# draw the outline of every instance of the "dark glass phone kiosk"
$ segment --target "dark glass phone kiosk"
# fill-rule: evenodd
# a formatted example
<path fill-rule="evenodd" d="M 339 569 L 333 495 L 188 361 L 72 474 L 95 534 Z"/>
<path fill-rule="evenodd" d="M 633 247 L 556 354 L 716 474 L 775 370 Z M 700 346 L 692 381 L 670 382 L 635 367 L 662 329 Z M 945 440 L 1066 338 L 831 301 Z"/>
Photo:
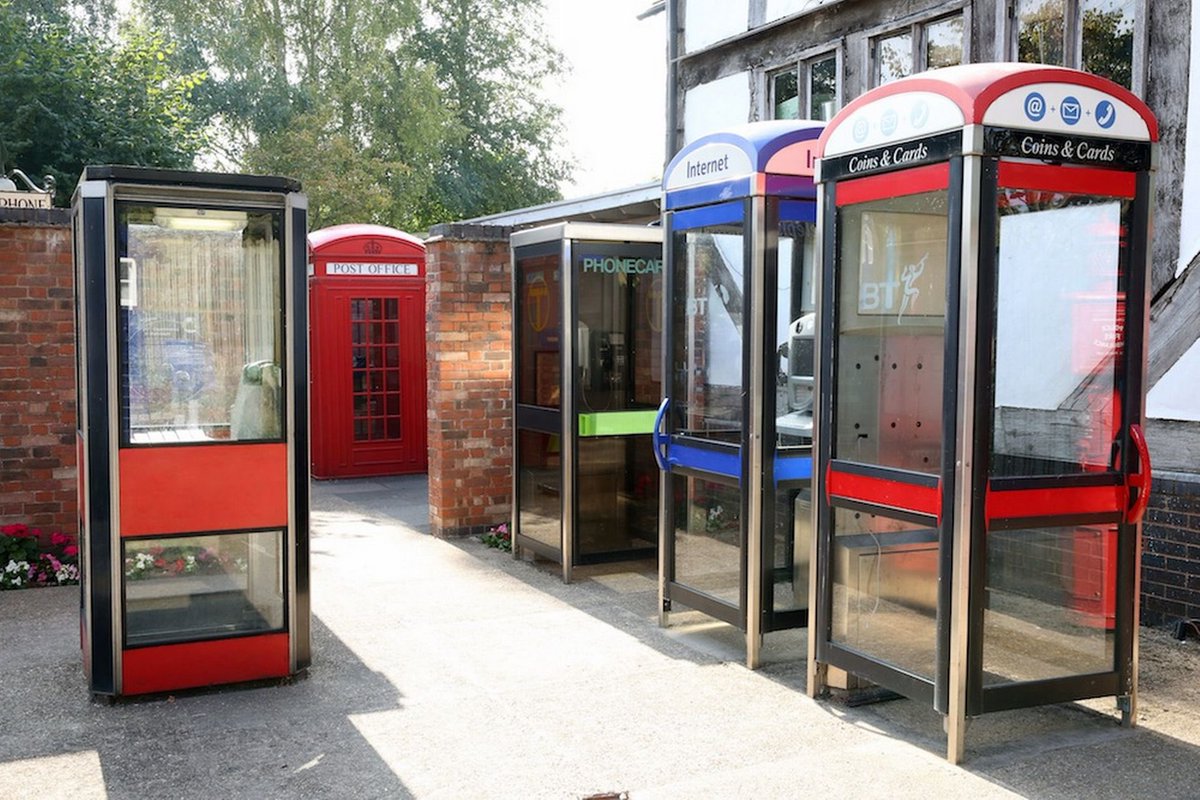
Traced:
<path fill-rule="evenodd" d="M 1135 719 L 1139 520 L 1148 499 L 1150 464 L 1142 433 L 1149 221 L 1157 128 L 1149 109 L 1127 90 L 1083 72 L 1037 65 L 985 64 L 948 68 L 896 81 L 860 97 L 834 118 L 823 138 L 819 177 L 823 218 L 819 398 L 814 495 L 818 497 L 815 618 L 810 637 L 810 693 L 822 692 L 832 666 L 931 706 L 946 717 L 949 759 L 963 758 L 966 719 L 989 712 L 1113 695 L 1128 725 Z"/>
<path fill-rule="evenodd" d="M 285 178 L 195 173 L 113 166 L 85 168 L 73 200 L 77 331 L 79 521 L 81 536 L 81 633 L 85 672 L 93 696 L 115 697 L 288 676 L 309 665 L 306 202 L 296 182 Z"/>
<path fill-rule="evenodd" d="M 660 574 L 661 625 L 666 625 L 676 603 L 745 630 L 747 665 L 758 666 L 763 633 L 807 625 L 811 524 L 810 497 L 816 249 L 814 168 L 817 140 L 824 123 L 771 121 L 706 136 L 689 144 L 669 163 L 664 182 L 667 274 L 666 391 L 656 425 L 655 452 L 663 472 Z"/>
<path fill-rule="evenodd" d="M 655 557 L 657 540 L 658 484 L 650 437 L 655 411 L 661 396 L 662 236 L 659 228 L 571 222 L 513 233 L 514 392 L 513 549 L 516 558 L 526 551 L 561 564 L 563 581 L 570 582 L 575 565 Z"/>

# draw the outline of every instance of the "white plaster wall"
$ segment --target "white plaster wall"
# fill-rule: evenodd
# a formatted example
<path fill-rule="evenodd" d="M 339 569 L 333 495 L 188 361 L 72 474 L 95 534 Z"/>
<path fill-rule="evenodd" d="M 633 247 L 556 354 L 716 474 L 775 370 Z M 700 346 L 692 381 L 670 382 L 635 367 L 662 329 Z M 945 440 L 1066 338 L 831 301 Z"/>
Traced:
<path fill-rule="evenodd" d="M 686 92 L 684 103 L 684 134 L 685 144 L 707 134 L 747 123 L 750 105 L 750 73 L 740 73 L 692 88 Z"/>
<path fill-rule="evenodd" d="M 1200 341 L 1196 341 L 1147 394 L 1147 416 L 1152 418 L 1200 422 L 1200 403 L 1197 399 L 1197 391 L 1200 386 Z"/>
<path fill-rule="evenodd" d="M 767 0 L 765 12 L 765 21 L 770 22 L 799 12 L 812 10 L 821 6 L 833 4 L 842 0 Z"/>
<path fill-rule="evenodd" d="M 748 27 L 749 9 L 749 0 L 685 0 L 684 29 L 684 52 L 692 52 L 729 37 L 746 31 Z"/>
<path fill-rule="evenodd" d="M 1191 26 L 1193 37 L 1190 57 L 1187 130 L 1180 230 L 1180 254 L 1175 276 L 1181 275 L 1188 265 L 1200 252 L 1200 154 L 1200 130 L 1200 2 L 1193 2 Z"/>

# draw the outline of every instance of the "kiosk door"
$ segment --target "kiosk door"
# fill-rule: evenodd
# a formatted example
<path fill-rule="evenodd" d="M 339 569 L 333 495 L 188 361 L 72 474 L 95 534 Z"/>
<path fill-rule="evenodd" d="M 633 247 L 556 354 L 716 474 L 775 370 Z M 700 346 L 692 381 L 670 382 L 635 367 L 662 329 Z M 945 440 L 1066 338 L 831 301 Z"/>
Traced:
<path fill-rule="evenodd" d="M 979 341 L 995 345 L 979 348 L 977 464 L 987 464 L 986 497 L 973 528 L 972 622 L 980 632 L 970 653 L 981 679 L 969 689 L 968 714 L 1011 708 L 1034 686 L 1047 702 L 1101 694 L 1129 696 L 1131 647 L 1116 645 L 1117 631 L 1128 637 L 1136 627 L 1129 598 L 1117 599 L 1118 591 L 1132 591 L 1133 580 L 1118 581 L 1118 573 L 1134 574 L 1137 520 L 1148 498 L 1149 459 L 1139 425 L 1140 367 L 1126 352 L 1139 353 L 1143 288 L 1130 278 L 1130 252 L 1144 252 L 1144 242 L 1130 243 L 1130 231 L 1146 230 L 1132 216 L 1138 213 L 1137 173 L 1093 168 L 990 161 L 984 167 L 981 253 L 995 255 L 981 264 Z M 1127 307 L 1136 325 L 1126 327 Z"/>
<path fill-rule="evenodd" d="M 833 313 L 827 322 L 823 368 L 830 387 L 828 465 L 822 523 L 832 531 L 826 555 L 831 595 L 828 642 L 855 671 L 887 686 L 903 685 L 907 694 L 933 700 L 934 683 L 945 668 L 946 619 L 939 619 L 939 591 L 949 586 L 947 520 L 942 499 L 946 446 L 942 414 L 954 406 L 945 399 L 955 384 L 945 376 L 948 321 L 947 295 L 954 279 L 949 163 L 942 163 L 891 174 L 845 181 L 837 185 L 834 211 L 839 245 L 833 254 L 837 279 L 825 287 Z"/>

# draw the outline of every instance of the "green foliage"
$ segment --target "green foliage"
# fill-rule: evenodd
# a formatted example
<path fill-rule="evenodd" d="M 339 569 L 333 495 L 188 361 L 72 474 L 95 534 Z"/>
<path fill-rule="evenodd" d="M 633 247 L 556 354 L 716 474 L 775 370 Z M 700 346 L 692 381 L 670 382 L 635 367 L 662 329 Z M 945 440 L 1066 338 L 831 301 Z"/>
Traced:
<path fill-rule="evenodd" d="M 140 0 L 143 13 L 158 27 L 172 32 L 184 62 L 213 76 L 195 92 L 196 103 L 215 124 L 216 157 L 227 167 L 298 177 L 310 199 L 310 225 L 315 228 L 343 222 L 375 222 L 415 231 L 433 224 L 555 199 L 566 166 L 551 157 L 558 111 L 536 99 L 541 80 L 558 67 L 536 24 L 542 0 L 396 0 L 382 4 L 373 0 Z"/>
<path fill-rule="evenodd" d="M 0 141 L 6 168 L 18 167 L 31 175 L 52 174 L 58 181 L 57 205 L 66 204 L 82 169 L 87 164 L 113 163 L 178 168 L 190 168 L 203 143 L 200 125 L 193 119 L 190 95 L 205 78 L 204 72 L 179 73 L 172 59 L 173 47 L 160 35 L 135 26 L 122 27 L 115 43 L 102 36 L 85 35 L 60 13 L 49 13 L 45 9 L 62 8 L 49 0 L 0 3 L 0 97 L 5 98 L 5 114 L 0 117 Z"/>

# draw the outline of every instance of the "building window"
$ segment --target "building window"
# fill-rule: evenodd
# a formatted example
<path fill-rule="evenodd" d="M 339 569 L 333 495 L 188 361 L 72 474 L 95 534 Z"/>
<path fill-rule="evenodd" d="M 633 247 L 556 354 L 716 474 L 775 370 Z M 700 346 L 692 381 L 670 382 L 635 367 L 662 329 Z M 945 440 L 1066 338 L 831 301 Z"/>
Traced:
<path fill-rule="evenodd" d="M 1010 57 L 1019 62 L 1052 64 L 1077 68 L 1105 77 L 1128 88 L 1134 87 L 1135 38 L 1140 0 L 1011 0 L 1010 11 L 1011 28 Z"/>
<path fill-rule="evenodd" d="M 964 15 L 959 13 L 930 21 L 920 22 L 899 30 L 892 30 L 871 40 L 872 85 L 877 86 L 922 71 L 961 64 L 967 60 Z"/>
<path fill-rule="evenodd" d="M 836 53 L 826 53 L 821 55 L 801 61 L 798 65 L 772 73 L 769 77 L 770 101 L 770 114 L 772 119 L 798 119 L 829 120 L 839 107 L 838 60 Z"/>

